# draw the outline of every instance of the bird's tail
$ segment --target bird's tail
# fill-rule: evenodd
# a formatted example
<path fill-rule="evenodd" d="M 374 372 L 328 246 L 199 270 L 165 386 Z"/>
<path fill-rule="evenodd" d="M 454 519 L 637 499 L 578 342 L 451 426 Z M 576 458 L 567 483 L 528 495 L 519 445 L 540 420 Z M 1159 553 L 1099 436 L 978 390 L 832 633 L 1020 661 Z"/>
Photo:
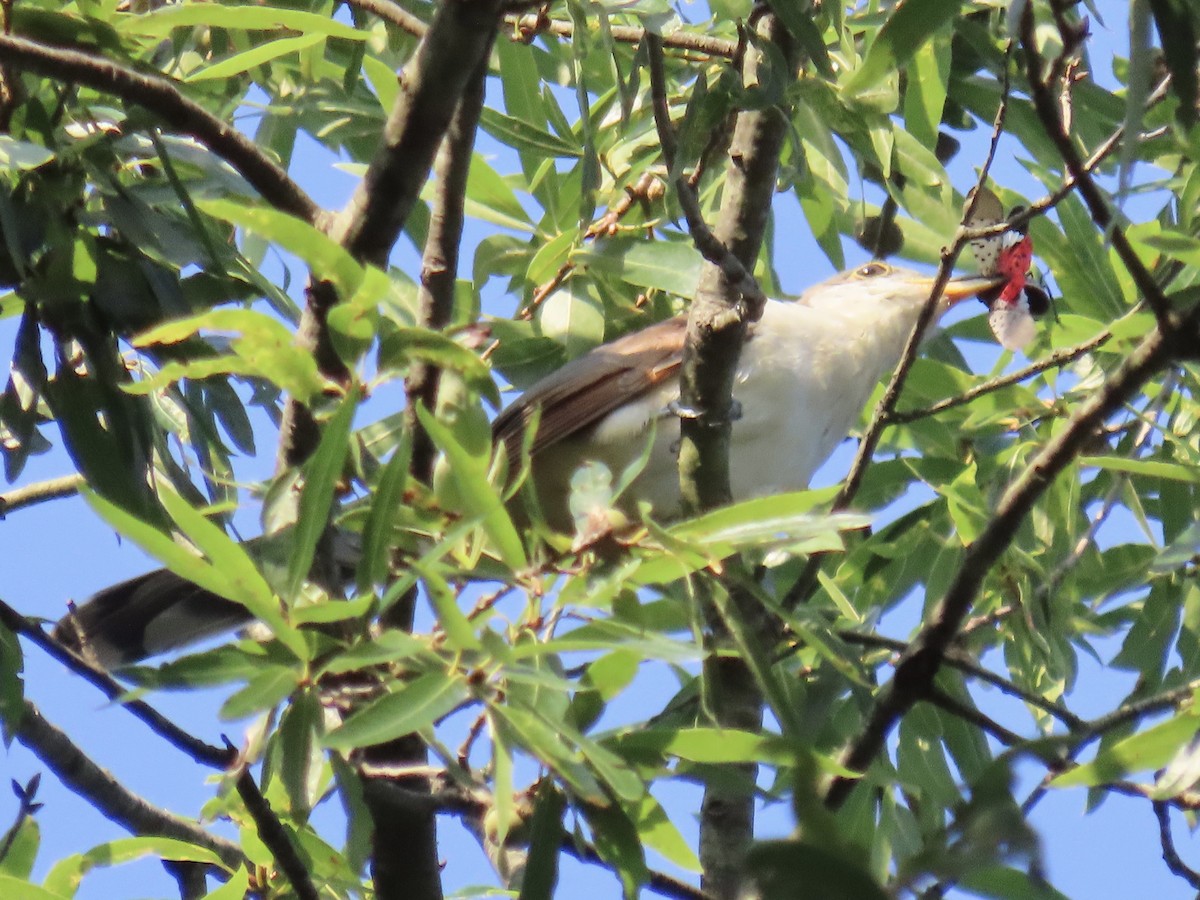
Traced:
<path fill-rule="evenodd" d="M 250 619 L 244 607 L 201 588 L 168 570 L 157 570 L 104 589 L 64 616 L 55 626 L 53 635 L 105 669 L 134 663 L 147 657 L 182 647 L 247 623 Z"/>
<path fill-rule="evenodd" d="M 187 646 L 253 621 L 246 609 L 165 569 L 154 571 L 103 589 L 72 610 L 56 624 L 53 635 L 91 661 L 105 668 L 115 668 Z M 331 549 L 336 577 L 349 582 L 361 556 L 361 540 L 358 534 L 337 530 L 332 533 Z M 266 566 L 286 566 L 290 545 L 286 531 L 268 538 L 258 538 L 243 545 Z"/>

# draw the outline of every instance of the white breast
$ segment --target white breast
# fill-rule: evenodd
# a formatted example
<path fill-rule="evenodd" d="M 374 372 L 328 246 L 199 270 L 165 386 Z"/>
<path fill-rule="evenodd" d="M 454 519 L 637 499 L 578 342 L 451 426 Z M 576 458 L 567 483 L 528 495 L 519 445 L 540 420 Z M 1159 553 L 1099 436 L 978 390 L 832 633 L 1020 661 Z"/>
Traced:
<path fill-rule="evenodd" d="M 742 415 L 732 426 L 731 485 L 735 501 L 802 488 L 854 425 L 880 376 L 895 367 L 911 324 L 911 315 L 884 316 L 884 321 L 849 310 L 843 315 L 797 303 L 770 301 L 743 349 L 734 390 Z M 614 471 L 614 478 L 643 451 L 650 434 L 649 422 L 656 422 L 655 445 L 645 470 L 632 487 L 633 499 L 650 501 L 660 519 L 679 514 L 677 462 L 678 420 L 666 407 L 679 396 L 675 381 L 606 417 L 587 438 L 567 442 L 547 452 L 555 458 L 540 461 L 559 471 L 557 479 L 567 476 L 584 458 L 597 459 Z"/>

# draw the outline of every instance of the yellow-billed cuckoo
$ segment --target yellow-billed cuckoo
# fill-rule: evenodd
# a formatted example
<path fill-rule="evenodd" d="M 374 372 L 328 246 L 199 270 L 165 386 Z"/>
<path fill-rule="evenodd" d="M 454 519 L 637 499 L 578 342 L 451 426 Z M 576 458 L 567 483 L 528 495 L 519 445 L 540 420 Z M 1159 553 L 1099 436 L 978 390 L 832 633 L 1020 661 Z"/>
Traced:
<path fill-rule="evenodd" d="M 734 390 L 741 414 L 732 425 L 730 476 L 734 500 L 805 488 L 811 476 L 853 426 L 877 381 L 894 368 L 933 285 L 932 278 L 875 261 L 840 274 L 808 290 L 797 301 L 768 301 L 760 320 L 750 327 L 739 361 Z M 648 463 L 631 488 L 629 500 L 649 500 L 659 518 L 671 518 L 679 512 L 678 478 L 674 450 L 679 430 L 670 408 L 676 400 L 687 318 L 677 316 L 592 350 L 534 384 L 494 420 L 493 437 L 517 463 L 525 427 L 539 409 L 539 429 L 532 443 L 531 473 L 547 520 L 556 527 L 570 528 L 567 506 L 570 477 L 584 461 L 597 460 L 619 474 L 643 452 L 651 423 L 658 423 Z M 120 665 L 180 646 L 246 621 L 245 610 L 162 569 L 101 591 L 59 623 L 56 634 L 84 648 L 103 665 Z M 951 278 L 938 302 L 937 317 L 958 301 L 1004 282 L 994 275 Z"/>

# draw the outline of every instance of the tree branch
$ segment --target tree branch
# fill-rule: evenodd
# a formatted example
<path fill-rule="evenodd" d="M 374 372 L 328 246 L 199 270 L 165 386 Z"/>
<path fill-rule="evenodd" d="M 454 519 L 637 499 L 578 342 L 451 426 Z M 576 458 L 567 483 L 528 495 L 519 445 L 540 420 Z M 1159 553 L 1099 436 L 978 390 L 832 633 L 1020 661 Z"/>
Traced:
<path fill-rule="evenodd" d="M 47 47 L 23 38 L 0 34 L 0 62 L 58 80 L 82 84 L 102 92 L 114 94 L 130 103 L 142 106 L 154 113 L 173 129 L 193 137 L 228 163 L 272 206 L 314 224 L 317 220 L 321 209 L 254 141 L 183 94 L 175 84 L 163 77 L 144 74 L 109 60 L 72 50 Z"/>
<path fill-rule="evenodd" d="M 488 65 L 486 49 L 461 97 L 436 162 L 436 186 L 427 238 L 423 254 L 418 300 L 420 325 L 433 330 L 442 330 L 451 323 L 463 225 L 466 187 L 478 124 L 483 106 Z M 413 368 L 407 383 L 409 427 L 414 428 L 414 443 L 411 474 L 419 480 L 427 483 L 431 478 L 436 451 L 431 441 L 417 423 L 414 410 L 418 404 L 430 409 L 435 407 L 440 371 L 435 367 L 420 362 Z"/>
<path fill-rule="evenodd" d="M 470 76 L 486 59 L 498 26 L 499 0 L 448 0 L 440 5 L 416 52 L 399 76 L 401 89 L 381 135 L 381 143 L 348 204 L 331 221 L 326 231 L 358 261 L 386 268 L 388 257 L 427 179 L 437 151 Z M 327 316 L 338 300 L 331 284 L 312 278 L 296 342 L 314 355 L 322 374 L 339 384 L 346 384 L 350 377 L 328 334 Z M 296 466 L 305 461 L 315 448 L 320 433 L 310 409 L 289 397 L 283 416 L 278 457 L 280 466 Z"/>
<path fill-rule="evenodd" d="M 574 38 L 575 27 L 572 21 L 554 19 L 539 13 L 522 14 L 511 10 L 511 4 L 502 4 L 504 24 L 518 33 L 522 40 L 528 41 L 544 33 L 568 39 Z M 661 37 L 663 45 L 674 50 L 700 53 L 714 57 L 731 59 L 737 54 L 738 42 L 680 30 Z M 428 27 L 426 23 L 390 0 L 346 0 L 347 4 L 372 14 L 414 36 L 423 36 Z M 639 44 L 648 36 L 644 28 L 609 23 L 608 30 L 613 40 L 620 43 Z"/>
<path fill-rule="evenodd" d="M 944 654 L 944 663 L 995 687 L 1004 693 L 1041 710 L 1057 719 L 1072 731 L 1081 730 L 1087 727 L 1087 722 L 1067 709 L 1034 692 L 1029 691 L 993 672 L 977 662 L 971 654 L 955 648 L 948 648 Z M 909 643 L 880 635 L 844 630 L 838 632 L 838 638 L 847 643 L 868 647 L 886 648 L 900 654 L 908 650 Z"/>
<path fill-rule="evenodd" d="M 719 218 L 713 231 L 704 222 L 694 187 L 682 174 L 668 111 L 661 40 L 647 35 L 653 107 L 664 159 L 670 172 L 680 171 L 673 184 L 694 242 L 708 263 L 702 270 L 696 298 L 690 307 L 680 383 L 680 490 L 685 510 L 702 511 L 730 502 L 729 443 L 734 415 L 732 388 L 741 349 L 749 323 L 759 318 L 767 300 L 751 274 L 765 233 L 787 121 L 779 109 L 741 110 L 734 127 Z M 704 889 L 722 899 L 741 895 L 744 855 L 753 838 L 753 784 L 754 765 L 736 767 L 743 784 L 707 786 L 701 809 L 700 854 Z M 748 661 L 719 651 L 733 641 L 727 623 L 710 599 L 702 604 L 713 644 L 705 659 L 704 681 L 712 714 L 718 726 L 754 730 L 761 726 L 762 696 Z M 757 6 L 755 30 L 764 41 L 773 43 L 792 67 L 796 55 L 786 30 L 773 14 Z M 734 615 L 757 633 L 765 629 L 765 611 L 748 592 L 730 588 Z M 742 75 L 743 83 L 753 86 L 760 77 L 758 48 L 745 52 Z"/>
<path fill-rule="evenodd" d="M 0 599 L 0 623 L 13 632 L 24 636 L 69 670 L 83 678 L 97 688 L 111 701 L 120 705 L 166 741 L 198 763 L 217 769 L 224 769 L 233 762 L 236 754 L 227 749 L 208 744 L 181 729 L 144 701 L 128 698 L 126 688 L 110 676 L 107 672 L 92 665 L 68 647 L 43 631 L 39 625 L 19 613 Z"/>
<path fill-rule="evenodd" d="M 35 705 L 26 700 L 24 704 L 24 715 L 15 728 L 16 737 L 56 774 L 62 782 L 108 817 L 134 834 L 172 837 L 207 849 L 215 853 L 231 871 L 247 864 L 240 849 L 235 843 L 211 834 L 192 821 L 156 807 L 123 786 L 108 772 L 96 764 L 73 743 L 67 735 L 45 720 Z"/>

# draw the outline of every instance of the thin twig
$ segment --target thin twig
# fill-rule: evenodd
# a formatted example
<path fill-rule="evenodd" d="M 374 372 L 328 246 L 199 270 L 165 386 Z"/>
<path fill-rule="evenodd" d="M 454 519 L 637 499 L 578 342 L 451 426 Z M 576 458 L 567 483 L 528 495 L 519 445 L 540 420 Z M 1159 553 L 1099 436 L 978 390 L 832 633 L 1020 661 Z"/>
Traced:
<path fill-rule="evenodd" d="M 1000 102 L 994 120 L 990 143 L 974 189 L 968 195 L 956 234 L 949 247 L 944 248 L 928 299 L 920 311 L 897 365 L 862 437 L 846 477 L 831 506 L 832 513 L 845 510 L 856 496 L 885 429 L 916 358 L 925 333 L 934 320 L 938 303 L 950 278 L 959 254 L 969 241 L 967 224 L 973 217 L 978 198 L 985 183 L 997 150 L 1007 111 L 1009 91 L 1007 56 L 1011 49 L 1010 44 L 1006 57 Z M 815 588 L 818 572 L 826 554 L 816 553 L 810 556 L 796 581 L 783 597 L 782 604 L 785 609 L 793 608 L 806 600 Z"/>
<path fill-rule="evenodd" d="M 1040 57 L 1035 43 L 1033 5 L 1027 4 L 1020 18 L 1021 41 L 1025 51 L 1025 66 L 1035 113 L 1063 161 L 1066 169 L 1075 180 L 1078 191 L 1088 208 L 1093 221 L 1108 237 L 1143 299 L 1150 307 L 1162 329 L 1172 328 L 1171 304 L 1150 271 L 1146 268 L 1121 227 L 1115 220 L 1102 192 L 1085 168 L 1075 144 L 1063 127 L 1057 104 L 1049 84 L 1040 75 Z"/>
<path fill-rule="evenodd" d="M 1104 330 L 1088 340 L 1076 345 L 1056 351 L 1050 355 L 1015 372 L 983 382 L 954 397 L 947 398 L 924 408 L 906 411 L 891 411 L 887 417 L 887 424 L 907 424 L 970 403 L 978 398 L 1026 380 L 1053 368 L 1061 368 L 1100 347 L 1111 339 L 1111 331 Z"/>
<path fill-rule="evenodd" d="M 77 495 L 79 488 L 87 482 L 82 475 L 73 474 L 28 485 L 0 494 L 0 519 L 17 510 L 44 502 Z"/>
<path fill-rule="evenodd" d="M 664 47 L 676 50 L 700 53 L 719 58 L 732 59 L 737 55 L 738 42 L 682 30 L 666 35 L 655 35 L 639 27 L 618 25 L 610 25 L 608 30 L 614 40 L 621 43 L 640 44 L 645 40 L 658 37 Z M 574 37 L 574 24 L 568 21 L 540 18 L 534 14 L 520 16 L 506 16 L 504 22 L 529 37 L 542 33 L 549 33 L 559 37 L 570 38 Z"/>
<path fill-rule="evenodd" d="M 524 305 L 517 314 L 517 318 L 521 320 L 531 320 L 538 309 L 560 287 L 575 268 L 575 263 L 568 261 L 562 264 L 554 275 L 546 282 L 535 289 L 528 304 Z"/>
<path fill-rule="evenodd" d="M 975 726 L 985 733 L 989 734 L 1006 747 L 1012 747 L 1025 743 L 1025 739 L 1020 735 L 1008 729 L 989 717 L 973 706 L 967 704 L 934 686 L 925 699 L 933 704 Z"/>
<path fill-rule="evenodd" d="M 1178 852 L 1174 842 L 1170 819 L 1170 806 L 1166 801 L 1156 800 L 1151 804 L 1159 826 L 1160 841 L 1163 859 L 1169 870 L 1174 874 L 1182 878 L 1190 885 L 1193 890 L 1200 890 L 1200 873 L 1186 864 Z"/>
<path fill-rule="evenodd" d="M 235 783 L 238 793 L 255 824 L 258 837 L 269 850 L 294 892 L 303 900 L 319 900 L 320 896 L 310 874 L 282 824 L 259 789 L 248 769 L 243 767 L 236 777 Z"/>
<path fill-rule="evenodd" d="M 575 27 L 571 21 L 552 19 L 533 13 L 522 14 L 512 8 L 514 4 L 504 4 L 504 24 L 526 40 L 543 33 L 569 39 L 574 37 Z M 662 37 L 663 44 L 670 49 L 701 53 L 714 57 L 732 59 L 737 50 L 737 42 L 680 30 Z M 400 5 L 389 0 L 346 0 L 347 4 L 372 14 L 414 36 L 421 37 L 429 27 L 427 23 L 403 9 Z M 620 43 L 639 44 L 645 39 L 647 32 L 639 27 L 610 24 L 608 30 L 613 40 Z M 526 7 L 532 4 L 519 4 Z"/>
<path fill-rule="evenodd" d="M 961 251 L 968 243 L 965 229 L 972 218 L 979 195 L 986 182 L 1003 130 L 1009 95 L 1008 68 L 1005 64 L 1001 98 L 993 124 L 992 134 L 988 150 L 980 170 L 975 189 L 969 196 L 963 212 L 959 229 L 950 247 L 943 251 L 930 295 L 915 323 L 898 365 L 892 376 L 864 434 L 849 472 L 832 506 L 834 512 L 846 509 L 856 495 L 885 428 L 917 356 L 925 332 L 932 323 L 940 299 Z"/>
<path fill-rule="evenodd" d="M 429 27 L 426 22 L 391 0 L 345 0 L 348 6 L 352 7 L 376 16 L 381 19 L 418 38 L 423 36 Z"/>
<path fill-rule="evenodd" d="M 681 175 L 675 179 L 675 193 L 694 243 L 704 258 L 719 270 L 732 290 L 736 291 L 749 304 L 733 312 L 742 322 L 758 320 L 766 302 L 766 298 L 756 280 L 743 262 L 714 234 L 705 221 L 694 186 Z M 655 35 L 646 35 L 654 116 L 663 158 L 671 172 L 675 170 L 677 140 L 670 119 L 663 68 L 662 39 Z"/>

